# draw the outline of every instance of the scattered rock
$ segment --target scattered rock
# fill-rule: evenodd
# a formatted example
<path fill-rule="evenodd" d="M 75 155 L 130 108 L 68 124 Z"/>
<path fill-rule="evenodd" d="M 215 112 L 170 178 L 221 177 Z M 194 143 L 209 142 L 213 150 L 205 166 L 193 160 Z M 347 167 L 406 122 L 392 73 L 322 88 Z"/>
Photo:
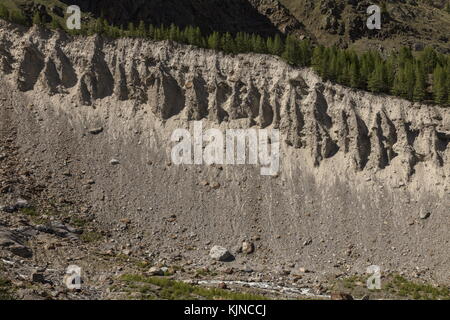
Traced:
<path fill-rule="evenodd" d="M 31 207 L 28 201 L 23 199 L 18 199 L 16 203 L 15 202 L 15 207 L 18 209 L 29 208 Z"/>
<path fill-rule="evenodd" d="M 2 206 L 1 209 L 1 211 L 8 213 L 13 213 L 19 210 L 14 206 Z"/>
<path fill-rule="evenodd" d="M 35 283 L 46 283 L 46 282 L 45 278 L 43 274 L 38 272 L 33 272 L 35 273 L 32 273 L 31 277 L 31 281 Z"/>
<path fill-rule="evenodd" d="M 2 211 L 8 213 L 13 213 L 18 211 L 19 209 L 30 208 L 31 206 L 27 200 L 22 199 L 18 199 L 15 204 L 6 206 L 0 206 L 0 211 Z"/>
<path fill-rule="evenodd" d="M 422 211 L 421 211 L 419 216 L 421 220 L 422 219 L 423 220 L 429 218 L 431 214 L 429 211 L 424 211 L 426 210 Z"/>
<path fill-rule="evenodd" d="M 44 225 L 36 225 L 35 228 L 37 230 L 44 233 L 53 234 L 63 238 L 77 238 L 77 235 L 81 234 L 83 230 L 76 229 L 68 225 L 66 225 L 56 221 L 54 221 Z"/>
<path fill-rule="evenodd" d="M 120 163 L 120 161 L 116 159 L 112 159 L 111 161 L 110 159 L 110 164 L 113 165 L 119 165 Z"/>
<path fill-rule="evenodd" d="M 349 294 L 344 293 L 340 292 L 335 292 L 331 293 L 331 300 L 354 300 L 352 296 Z"/>
<path fill-rule="evenodd" d="M 221 187 L 220 183 L 216 182 L 214 182 L 211 184 L 211 188 L 216 190 L 220 188 Z"/>
<path fill-rule="evenodd" d="M 103 127 L 97 127 L 99 128 L 94 128 L 89 130 L 89 133 L 93 135 L 96 135 L 101 133 L 102 131 L 103 133 Z"/>
<path fill-rule="evenodd" d="M 12 253 L 23 258 L 32 258 L 32 250 L 25 246 L 25 242 L 28 237 L 26 235 L 16 231 L 11 231 L 4 228 L 0 228 L 0 249 L 3 248 L 10 251 Z"/>
<path fill-rule="evenodd" d="M 233 268 L 225 268 L 227 269 L 223 270 L 224 273 L 229 275 L 233 274 L 234 271 Z"/>
<path fill-rule="evenodd" d="M 148 275 L 153 276 L 162 276 L 164 275 L 164 271 L 160 268 L 156 266 L 152 267 L 147 271 L 147 273 Z"/>
<path fill-rule="evenodd" d="M 227 285 L 223 282 L 222 282 L 218 284 L 218 288 L 221 289 L 225 290 L 228 289 Z"/>
<path fill-rule="evenodd" d="M 209 255 L 213 260 L 220 261 L 227 261 L 231 260 L 233 256 L 231 254 L 226 248 L 219 246 L 213 246 L 210 251 Z"/>
<path fill-rule="evenodd" d="M 250 242 L 246 241 L 245 240 L 242 244 L 242 249 L 241 247 L 242 252 L 246 254 L 250 254 L 254 252 L 255 248 L 254 244 Z"/>

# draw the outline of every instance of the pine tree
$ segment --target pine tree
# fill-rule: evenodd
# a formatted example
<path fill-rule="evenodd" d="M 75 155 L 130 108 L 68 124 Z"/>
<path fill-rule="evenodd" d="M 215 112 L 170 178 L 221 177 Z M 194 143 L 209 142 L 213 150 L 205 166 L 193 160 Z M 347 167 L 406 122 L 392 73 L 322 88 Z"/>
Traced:
<path fill-rule="evenodd" d="M 23 15 L 22 11 L 18 10 L 11 10 L 13 11 L 9 11 L 9 21 L 13 22 L 14 23 L 24 25 L 28 25 L 27 18 Z"/>
<path fill-rule="evenodd" d="M 312 46 L 309 40 L 304 40 L 300 42 L 299 49 L 299 65 L 302 66 L 308 66 L 311 64 L 312 54 Z"/>
<path fill-rule="evenodd" d="M 178 27 L 174 24 L 172 23 L 169 29 L 169 39 L 173 41 L 180 41 L 184 42 L 184 38 L 183 40 L 180 36 L 180 31 Z"/>
<path fill-rule="evenodd" d="M 230 53 L 235 53 L 235 45 L 234 40 L 230 33 L 228 32 L 224 34 L 221 40 L 221 47 L 225 53 L 232 54 Z"/>
<path fill-rule="evenodd" d="M 323 46 L 319 45 L 314 48 L 313 51 L 311 64 L 314 70 L 320 75 L 324 74 L 323 73 L 322 70 L 324 54 L 324 50 L 325 50 Z"/>
<path fill-rule="evenodd" d="M 150 25 L 149 28 L 148 35 L 151 39 L 155 39 L 155 27 L 152 25 Z"/>
<path fill-rule="evenodd" d="M 282 55 L 282 58 L 291 64 L 296 64 L 298 61 L 298 51 L 297 42 L 294 37 L 290 36 L 288 36 L 286 40 L 285 50 L 284 51 Z"/>
<path fill-rule="evenodd" d="M 396 73 L 391 91 L 392 94 L 396 96 L 402 96 L 407 93 L 406 92 L 405 85 L 405 81 L 404 68 L 399 68 Z"/>
<path fill-rule="evenodd" d="M 332 77 L 331 63 L 332 57 L 333 56 L 331 48 L 326 48 L 324 51 L 321 61 L 321 65 L 320 68 L 321 74 L 320 74 L 324 80 L 330 80 Z"/>
<path fill-rule="evenodd" d="M 422 63 L 424 72 L 427 74 L 432 73 L 437 63 L 437 54 L 435 50 L 431 47 L 427 46 L 421 54 L 418 60 Z"/>
<path fill-rule="evenodd" d="M 32 21 L 34 25 L 39 25 L 39 26 L 43 25 L 43 23 L 39 12 L 36 11 L 34 14 Z"/>
<path fill-rule="evenodd" d="M 438 64 L 434 71 L 433 76 L 433 91 L 434 101 L 439 104 L 444 104 L 448 101 L 447 100 L 446 76 L 443 68 L 439 65 Z"/>
<path fill-rule="evenodd" d="M 247 44 L 245 40 L 245 36 L 243 32 L 238 32 L 235 38 L 236 51 L 242 53 L 244 53 L 248 51 L 248 48 Z"/>
<path fill-rule="evenodd" d="M 51 29 L 56 30 L 61 29 L 61 26 L 57 19 L 54 17 L 52 17 L 51 26 L 50 25 Z"/>
<path fill-rule="evenodd" d="M 334 81 L 336 81 L 338 77 L 339 73 L 339 64 L 337 52 L 334 50 L 332 50 L 331 53 L 331 58 L 329 66 L 329 74 L 328 76 L 329 80 Z"/>
<path fill-rule="evenodd" d="M 133 22 L 130 22 L 128 25 L 128 35 L 131 37 L 135 37 L 136 35 L 136 30 Z"/>
<path fill-rule="evenodd" d="M 380 93 L 385 91 L 385 77 L 384 70 L 382 62 L 378 61 L 376 64 L 375 69 L 369 77 L 368 82 L 368 89 L 372 92 L 376 93 Z"/>
<path fill-rule="evenodd" d="M 400 67 L 404 67 L 406 63 L 411 62 L 413 59 L 413 57 L 411 49 L 408 47 L 402 47 L 398 55 L 398 64 Z"/>
<path fill-rule="evenodd" d="M 413 97 L 415 101 L 422 101 L 425 99 L 426 93 L 426 89 L 425 74 L 423 69 L 422 64 L 418 63 L 416 64 L 415 73 L 415 84 L 414 88 Z"/>
<path fill-rule="evenodd" d="M 141 20 L 138 27 L 137 32 L 137 36 L 140 37 L 146 37 L 147 35 L 147 28 L 144 22 L 144 21 Z"/>
<path fill-rule="evenodd" d="M 415 75 L 413 62 L 409 62 L 405 64 L 405 87 L 406 91 L 404 95 L 405 99 L 413 100 L 414 89 L 415 83 Z"/>
<path fill-rule="evenodd" d="M 267 37 L 266 44 L 267 50 L 269 54 L 274 55 L 273 50 L 274 52 L 274 42 L 272 38 L 270 36 L 268 39 Z"/>
<path fill-rule="evenodd" d="M 217 32 L 213 32 L 208 38 L 207 42 L 208 46 L 209 49 L 218 50 L 220 49 L 221 39 L 221 37 L 219 33 Z"/>
<path fill-rule="evenodd" d="M 278 34 L 276 35 L 275 36 L 273 46 L 273 53 L 274 55 L 281 56 L 284 51 L 284 46 L 283 41 L 281 38 L 279 34 Z"/>
<path fill-rule="evenodd" d="M 201 30 L 199 27 L 196 27 L 194 30 L 194 45 L 201 47 L 206 47 L 205 42 L 202 35 Z"/>
<path fill-rule="evenodd" d="M 263 40 L 261 36 L 257 35 L 256 35 L 253 40 L 253 46 L 254 52 L 263 54 L 268 52 L 267 51 L 266 42 Z"/>
<path fill-rule="evenodd" d="M 90 21 L 87 27 L 87 31 L 86 29 L 87 35 L 94 35 L 96 32 L 96 23 L 94 21 Z"/>
<path fill-rule="evenodd" d="M 5 20 L 9 18 L 9 11 L 6 6 L 5 6 L 2 4 L 0 4 L 0 19 L 5 19 Z"/>
<path fill-rule="evenodd" d="M 350 66 L 350 86 L 354 88 L 360 88 L 361 84 L 361 78 L 359 69 L 359 65 L 357 61 L 353 61 Z"/>
<path fill-rule="evenodd" d="M 387 80 L 386 87 L 386 91 L 387 93 L 391 92 L 393 85 L 395 77 L 396 60 L 396 56 L 394 55 L 390 55 L 386 61 L 385 65 L 386 67 L 386 82 Z"/>

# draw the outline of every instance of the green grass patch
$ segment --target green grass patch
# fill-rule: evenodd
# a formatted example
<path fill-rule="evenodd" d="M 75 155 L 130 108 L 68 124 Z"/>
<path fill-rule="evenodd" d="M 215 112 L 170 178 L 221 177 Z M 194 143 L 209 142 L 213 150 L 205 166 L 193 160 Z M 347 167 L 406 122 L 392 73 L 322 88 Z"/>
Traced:
<path fill-rule="evenodd" d="M 267 299 L 263 296 L 246 293 L 240 293 L 221 289 L 196 286 L 182 282 L 160 277 L 147 277 L 139 275 L 128 275 L 122 275 L 121 280 L 127 284 L 128 293 L 139 292 L 142 299 L 153 299 L 176 300 L 262 300 Z"/>
<path fill-rule="evenodd" d="M 369 275 L 359 275 L 337 280 L 334 284 L 332 289 L 335 291 L 342 291 L 356 297 L 360 297 L 367 295 L 375 299 L 402 299 L 425 300 L 450 300 L 450 288 L 443 286 L 435 286 L 430 284 L 411 281 L 397 274 L 390 274 L 392 275 L 387 275 L 381 279 L 381 290 L 369 290 L 366 285 Z"/>
<path fill-rule="evenodd" d="M 408 299 L 421 300 L 450 300 L 450 290 L 448 287 L 444 287 L 434 286 L 430 284 L 422 283 L 418 283 L 410 281 L 403 277 L 399 275 L 394 275 L 391 281 L 388 282 L 385 287 L 389 292 L 396 294 L 400 296 Z"/>
<path fill-rule="evenodd" d="M 102 239 L 103 237 L 99 232 L 93 231 L 85 231 L 81 234 L 80 239 L 84 242 L 89 243 L 96 242 Z"/>

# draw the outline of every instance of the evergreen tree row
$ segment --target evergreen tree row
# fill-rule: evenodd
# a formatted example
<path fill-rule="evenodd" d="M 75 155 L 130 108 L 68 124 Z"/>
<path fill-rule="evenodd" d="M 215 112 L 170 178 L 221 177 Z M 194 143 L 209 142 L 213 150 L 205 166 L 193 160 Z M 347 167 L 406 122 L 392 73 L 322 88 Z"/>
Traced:
<path fill-rule="evenodd" d="M 149 38 L 157 41 L 168 40 L 223 52 L 230 54 L 246 53 L 250 52 L 280 56 L 290 64 L 303 67 L 311 67 L 324 79 L 354 88 L 399 96 L 412 101 L 430 101 L 443 105 L 450 105 L 450 55 L 439 54 L 433 48 L 428 47 L 415 57 L 409 48 L 403 48 L 398 52 L 393 52 L 387 57 L 382 57 L 379 52 L 371 51 L 359 54 L 354 51 L 341 49 L 334 47 L 315 46 L 308 40 L 300 41 L 290 36 L 283 38 L 279 35 L 272 37 L 264 38 L 259 35 L 240 32 L 236 34 L 214 32 L 205 36 L 198 27 L 189 26 L 183 29 L 173 24 L 169 26 L 159 26 L 147 25 L 142 21 L 137 25 L 130 23 L 126 27 L 110 25 L 103 17 L 92 21 L 80 30 L 65 30 L 74 35 L 89 35 L 100 34 L 114 38 L 128 37 Z M 0 5 L 0 17 L 17 23 L 26 23 L 26 19 L 19 13 L 13 13 L 7 10 L 4 6 Z M 46 26 L 37 12 L 30 23 Z M 65 28 L 54 17 L 49 26 L 54 29 Z"/>

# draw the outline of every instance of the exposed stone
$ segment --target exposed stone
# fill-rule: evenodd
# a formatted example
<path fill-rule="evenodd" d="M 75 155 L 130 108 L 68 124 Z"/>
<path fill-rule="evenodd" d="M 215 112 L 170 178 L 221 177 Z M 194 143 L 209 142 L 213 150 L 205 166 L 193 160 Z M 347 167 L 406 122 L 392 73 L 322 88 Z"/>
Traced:
<path fill-rule="evenodd" d="M 253 243 L 252 242 L 244 241 L 242 244 L 242 252 L 246 254 L 250 254 L 254 252 L 255 248 Z"/>
<path fill-rule="evenodd" d="M 97 127 L 99 128 L 94 128 L 89 130 L 89 133 L 94 134 L 92 135 L 96 135 L 99 134 L 103 132 L 103 127 Z"/>
<path fill-rule="evenodd" d="M 147 275 L 148 274 L 152 276 L 162 276 L 164 275 L 164 271 L 160 268 L 156 266 L 152 267 L 147 271 Z"/>
<path fill-rule="evenodd" d="M 209 255 L 213 260 L 220 261 L 226 261 L 231 259 L 232 257 L 231 253 L 225 248 L 220 246 L 213 246 L 210 251 Z"/>
<path fill-rule="evenodd" d="M 344 293 L 340 292 L 335 292 L 331 293 L 331 300 L 354 300 L 352 296 L 349 294 Z"/>
<path fill-rule="evenodd" d="M 37 283 L 44 283 L 46 282 L 45 278 L 43 274 L 38 272 L 33 272 L 35 273 L 32 273 L 31 277 L 31 281 Z"/>
<path fill-rule="evenodd" d="M 111 165 L 119 165 L 120 163 L 120 161 L 116 159 L 111 159 L 110 162 Z"/>
<path fill-rule="evenodd" d="M 420 213 L 419 217 L 421 218 L 419 219 L 424 219 L 422 220 L 429 218 L 431 214 L 429 211 L 423 210 Z"/>
<path fill-rule="evenodd" d="M 26 239 L 27 241 L 28 236 L 22 233 L 15 231 L 11 231 L 5 228 L 0 226 L 0 249 L 4 248 L 4 249 L 8 250 L 15 255 L 25 258 L 32 258 L 32 252 L 25 244 Z"/>

